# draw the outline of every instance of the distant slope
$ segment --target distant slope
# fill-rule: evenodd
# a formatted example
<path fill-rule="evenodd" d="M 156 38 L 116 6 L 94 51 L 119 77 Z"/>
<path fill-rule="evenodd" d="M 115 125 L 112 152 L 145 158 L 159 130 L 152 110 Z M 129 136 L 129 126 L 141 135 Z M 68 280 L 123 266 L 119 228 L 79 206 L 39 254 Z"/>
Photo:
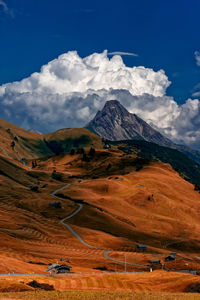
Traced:
<path fill-rule="evenodd" d="M 102 148 L 103 146 L 101 138 L 90 132 L 89 130 L 81 128 L 73 129 L 62 129 L 49 134 L 42 134 L 26 130 L 17 126 L 0 119 L 0 155 L 14 159 L 21 160 L 22 158 L 31 159 L 35 159 L 40 157 L 49 156 L 60 153 L 65 152 L 69 152 L 73 148 L 91 147 L 92 146 L 96 148 Z"/>
<path fill-rule="evenodd" d="M 29 131 L 12 124 L 0 119 L 0 154 L 4 156 L 20 160 L 22 158 L 35 158 L 39 157 L 53 154 L 44 141 L 43 135 Z M 14 147 L 10 146 L 13 142 Z"/>
<path fill-rule="evenodd" d="M 43 135 L 45 139 L 46 146 L 55 154 L 70 152 L 71 148 L 78 149 L 76 148 L 90 147 L 92 146 L 96 148 L 102 148 L 103 144 L 101 138 L 95 134 L 84 128 L 71 128 L 69 129 L 62 129 L 49 134 Z"/>
<path fill-rule="evenodd" d="M 70 152 L 72 148 L 74 149 L 90 147 L 97 148 L 103 148 L 102 138 L 89 130 L 95 131 L 93 127 L 89 127 L 94 121 L 89 122 L 88 128 L 77 128 L 61 129 L 49 134 L 42 134 L 29 131 L 7 122 L 0 119 L 0 155 L 20 161 L 24 158 L 27 159 L 36 159 L 57 154 Z M 105 109 L 102 120 L 102 112 L 97 113 L 97 117 L 100 113 L 100 122 L 107 133 L 101 135 L 97 125 L 97 133 L 103 137 L 110 138 L 113 140 L 117 140 L 111 136 L 113 134 L 119 137 L 124 134 L 128 135 L 131 131 L 134 136 L 132 140 L 142 140 L 144 141 L 148 139 L 158 144 L 163 144 L 173 149 L 177 149 L 187 155 L 192 160 L 200 164 L 200 153 L 185 146 L 174 144 L 152 128 L 145 122 L 135 115 L 131 114 L 117 101 L 110 101 L 105 105 Z M 188 173 L 189 167 L 189 163 L 194 164 L 190 161 L 187 161 L 187 171 L 182 173 L 193 182 L 199 182 L 199 177 L 197 173 L 198 167 L 196 166 L 191 168 L 191 172 Z M 171 163 L 171 159 L 167 161 L 166 157 L 159 154 L 156 158 L 165 162 Z M 152 152 L 154 148 L 150 147 L 149 150 L 149 158 L 151 159 L 156 155 Z M 182 166 L 177 169 L 182 172 L 184 166 Z M 176 168 L 177 163 L 173 162 L 172 166 Z M 120 129 L 119 124 L 122 124 L 123 130 Z M 112 116 L 114 110 L 114 120 Z M 132 122 L 130 126 L 129 122 Z M 162 150 L 160 153 L 164 153 Z"/>
<path fill-rule="evenodd" d="M 182 145 L 175 145 L 175 149 L 176 149 L 184 153 L 191 159 L 200 165 L 200 152 L 197 150 L 191 149 L 190 147 Z"/>
<path fill-rule="evenodd" d="M 154 143 L 144 141 L 132 140 L 124 141 L 109 142 L 113 145 L 117 146 L 119 149 L 128 154 L 135 154 L 139 157 L 151 160 L 159 161 L 170 164 L 173 168 L 177 171 L 187 180 L 195 184 L 200 184 L 200 166 L 192 160 L 186 155 L 178 150 L 160 146 Z"/>

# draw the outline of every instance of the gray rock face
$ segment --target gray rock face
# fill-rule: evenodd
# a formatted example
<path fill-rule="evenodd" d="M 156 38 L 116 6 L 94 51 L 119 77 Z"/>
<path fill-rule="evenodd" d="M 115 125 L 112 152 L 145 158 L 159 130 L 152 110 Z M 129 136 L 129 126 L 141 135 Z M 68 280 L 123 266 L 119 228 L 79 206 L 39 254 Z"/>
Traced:
<path fill-rule="evenodd" d="M 122 106 L 119 101 L 115 100 L 110 100 L 112 101 L 107 101 L 103 109 L 97 113 L 93 120 L 89 122 L 85 127 L 103 138 L 113 141 L 125 140 L 138 139 L 156 143 L 162 146 L 173 147 L 174 143 L 154 129 L 143 120 L 136 115 L 128 112 L 125 107 Z"/>

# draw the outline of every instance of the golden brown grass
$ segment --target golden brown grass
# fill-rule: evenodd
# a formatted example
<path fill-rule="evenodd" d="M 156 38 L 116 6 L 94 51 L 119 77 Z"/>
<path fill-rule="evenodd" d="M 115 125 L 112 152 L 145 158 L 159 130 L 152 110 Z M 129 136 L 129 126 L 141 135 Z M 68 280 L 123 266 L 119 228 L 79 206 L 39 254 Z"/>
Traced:
<path fill-rule="evenodd" d="M 59 221 L 77 208 L 76 202 L 65 199 L 60 199 L 64 209 L 58 211 L 49 207 L 49 202 L 53 200 L 49 193 L 70 181 L 71 186 L 62 193 L 74 199 L 83 199 L 93 206 L 84 205 L 83 210 L 67 222 L 81 235 L 86 242 L 97 247 L 103 247 L 114 250 L 109 256 L 123 261 L 126 252 L 128 262 L 146 264 L 154 258 L 162 259 L 170 252 L 163 248 L 171 239 L 188 240 L 188 244 L 193 247 L 191 239 L 198 241 L 200 230 L 199 214 L 200 210 L 200 195 L 196 192 L 191 184 L 185 181 L 167 165 L 159 163 L 149 166 L 140 171 L 121 176 L 114 176 L 95 180 L 87 179 L 80 183 L 76 178 L 63 182 L 51 181 L 50 175 L 40 176 L 41 186 L 44 182 L 49 185 L 44 189 L 40 189 L 40 193 L 34 193 L 29 191 L 26 186 L 20 185 L 8 178 L 0 175 L 1 193 L 0 211 L 1 215 L 0 226 L 1 245 L 0 250 L 0 272 L 44 272 L 49 264 L 58 261 L 62 257 L 66 257 L 72 261 L 73 272 L 93 272 L 93 268 L 106 266 L 110 270 L 123 271 L 124 266 L 105 259 L 103 250 L 96 250 L 88 248 L 81 244 Z M 45 174 L 47 166 L 62 171 L 75 173 L 79 169 L 75 168 L 81 159 L 76 156 L 67 155 L 57 160 L 50 158 L 46 166 L 41 167 L 41 171 Z M 192 268 L 199 269 L 199 261 L 196 257 L 195 251 L 187 257 L 187 249 L 182 248 L 182 253 L 174 263 L 167 263 L 168 267 L 178 269 Z M 32 178 L 30 184 L 38 179 L 27 176 L 28 171 L 23 170 L 17 174 L 17 179 L 23 183 Z M 136 243 L 147 243 L 148 247 L 147 253 L 135 253 Z M 111 152 L 112 159 L 120 160 L 120 152 Z M 128 265 L 126 270 L 133 271 L 137 269 Z M 6 170 L 8 169 L 6 164 L 1 162 L 0 166 Z M 148 196 L 154 194 L 153 198 L 148 201 Z M 64 165 L 72 160 L 73 165 Z M 80 172 L 80 177 L 84 171 L 84 167 Z M 38 174 L 39 166 L 34 172 Z M 192 255 L 194 261 L 188 260 Z M 103 158 L 106 151 L 102 150 Z M 37 262 L 31 265 L 29 261 Z M 74 167 L 73 160 L 77 161 Z"/>
<path fill-rule="evenodd" d="M 56 141 L 61 144 L 64 143 L 69 145 L 73 147 L 74 143 L 72 142 L 76 141 L 76 148 L 80 147 L 92 146 L 96 148 L 102 148 L 103 146 L 101 138 L 96 135 L 88 130 L 83 128 L 79 128 L 63 129 L 53 132 L 49 134 L 42 134 L 29 131 L 19 127 L 13 124 L 0 119 L 0 154 L 5 157 L 16 158 L 20 161 L 21 157 L 28 159 L 34 159 L 54 154 L 50 148 L 49 148 L 44 140 L 49 141 Z M 14 140 L 16 146 L 12 150 L 11 144 Z M 70 151 L 70 148 L 67 150 Z"/>
<path fill-rule="evenodd" d="M 197 256 L 200 248 L 200 194 L 194 190 L 193 185 L 181 178 L 169 165 L 160 163 L 150 164 L 138 172 L 135 172 L 134 162 L 135 155 L 122 156 L 122 152 L 115 150 L 97 150 L 95 156 L 88 162 L 83 162 L 80 155 L 61 155 L 38 160 L 38 167 L 31 171 L 19 162 L 9 158 L 35 158 L 47 148 L 38 148 L 38 144 L 43 143 L 44 136 L 36 133 L 32 133 L 0 120 L 0 151 L 5 158 L 0 158 L 0 265 L 0 273 L 43 272 L 47 269 L 48 264 L 58 261 L 63 257 L 70 259 L 73 272 L 98 272 L 98 267 L 105 267 L 109 270 L 123 271 L 123 264 L 116 264 L 104 258 L 104 250 L 92 249 L 81 244 L 64 226 L 60 224 L 60 220 L 70 214 L 77 208 L 77 204 L 69 199 L 60 199 L 62 206 L 62 210 L 56 210 L 49 207 L 49 202 L 53 200 L 51 192 L 70 182 L 70 187 L 61 193 L 67 197 L 88 202 L 76 216 L 67 221 L 80 235 L 86 242 L 97 247 L 107 248 L 113 250 L 110 257 L 123 261 L 126 252 L 127 262 L 147 264 L 152 259 L 157 258 L 163 261 L 165 256 L 174 248 L 166 245 L 171 242 L 184 241 L 176 246 L 179 254 L 175 262 L 167 263 L 167 267 L 177 269 L 200 269 L 200 260 Z M 183 293 L 189 284 L 200 282 L 199 277 L 188 274 L 172 273 L 156 271 L 151 273 L 137 274 L 90 275 L 48 276 L 9 276 L 0 278 L 0 288 L 2 292 L 8 290 L 13 293 L 0 293 L 0 299 L 106 299 L 153 299 L 157 300 L 186 299 L 200 299 L 200 295 Z M 45 136 L 47 140 L 58 140 L 64 143 L 66 138 L 76 139 L 83 135 L 88 137 L 88 145 L 98 148 L 102 147 L 101 139 L 85 129 L 65 129 Z M 53 284 L 57 291 L 53 292 L 36 291 L 32 292 L 22 292 L 28 289 L 32 290 L 26 284 L 34 278 L 43 283 Z M 78 176 L 61 182 L 51 179 L 51 173 L 55 168 L 57 172 L 62 172 L 65 180 L 70 172 Z M 135 252 L 137 243 L 145 243 L 149 246 L 146 253 Z M 32 192 L 27 188 L 36 181 L 41 181 L 39 193 Z M 14 151 L 10 148 L 10 143 L 15 137 L 19 138 Z M 126 270 L 135 271 L 135 267 L 128 265 Z M 85 178 L 81 183 L 78 178 Z M 112 168 L 107 168 L 110 163 Z M 181 294 L 172 294 L 176 292 Z"/>
<path fill-rule="evenodd" d="M 55 290 L 59 291 L 74 290 L 94 290 L 126 292 L 133 292 L 137 293 L 146 292 L 153 293 L 158 292 L 163 293 L 167 292 L 176 293 L 182 293 L 186 291 L 191 284 L 200 283 L 199 276 L 195 276 L 188 274 L 163 272 L 159 271 L 155 271 L 151 273 L 129 274 L 110 274 L 82 275 L 75 275 L 45 276 L 32 275 L 26 276 L 8 276 L 0 278 L 0 287 L 2 287 L 2 292 L 6 292 L 13 291 L 11 292 L 27 291 L 27 283 L 33 280 L 33 279 L 40 283 L 50 284 L 54 286 Z"/>
<path fill-rule="evenodd" d="M 39 291 L 33 292 L 11 293 L 7 293 L 0 295 L 0 299 L 6 299 L 13 300 L 17 299 L 34 300 L 41 300 L 45 299 L 52 300 L 76 300 L 74 299 L 83 300 L 97 300 L 101 299 L 108 300 L 195 300 L 200 299 L 200 295 L 196 294 L 189 294 L 181 293 L 183 294 L 173 293 L 143 293 L 125 292 L 103 291 L 91 291 L 87 290 L 83 291 L 78 290 L 76 291 L 57 291 L 49 292 Z"/>
<path fill-rule="evenodd" d="M 89 146 L 87 147 L 92 146 L 96 148 L 102 148 L 103 146 L 103 144 L 101 138 L 95 134 L 91 132 L 87 129 L 83 128 L 70 128 L 68 129 L 61 129 L 54 132 L 48 134 L 44 134 L 43 136 L 47 141 L 54 140 L 59 141 L 63 141 L 68 140 L 68 143 L 72 142 L 72 148 L 73 146 L 73 142 L 70 140 L 76 140 L 76 141 L 78 145 L 73 147 L 77 147 L 79 148 Z M 86 138 L 82 141 L 81 142 L 81 137 L 82 137 Z"/>
<path fill-rule="evenodd" d="M 43 140 L 43 135 L 38 133 L 31 132 L 15 125 L 0 119 L 0 154 L 5 157 L 18 158 L 16 159 L 27 158 L 36 158 L 42 156 L 53 154 L 50 150 L 46 145 Z M 15 145 L 14 150 L 10 147 L 12 141 L 15 141 Z"/>
<path fill-rule="evenodd" d="M 51 170 L 55 168 L 66 175 L 71 172 L 81 178 L 87 165 L 83 164 L 79 155 L 65 155 L 42 161 L 32 173 L 38 174 L 43 172 L 46 176 L 40 175 L 41 185 L 48 184 L 45 188 L 40 188 L 40 193 L 31 193 L 27 187 L 30 177 L 32 178 L 30 184 L 38 178 L 30 176 L 30 170 L 16 172 L 17 178 L 22 184 L 16 183 L 11 176 L 7 177 L 0 175 L 1 190 L 0 195 L 0 236 L 1 240 L 0 251 L 0 273 L 12 273 L 31 272 L 40 273 L 45 271 L 50 263 L 59 262 L 62 256 L 72 261 L 72 272 L 98 272 L 98 267 L 105 267 L 109 270 L 124 271 L 124 264 L 117 264 L 104 258 L 104 250 L 92 249 L 82 245 L 59 221 L 77 208 L 77 203 L 68 199 L 61 199 L 63 210 L 56 210 L 49 207 L 49 202 L 54 199 L 48 194 L 68 183 L 72 183 L 70 187 L 62 193 L 76 200 L 83 200 L 88 203 L 76 216 L 67 221 L 80 235 L 86 242 L 92 245 L 113 250 L 110 256 L 123 261 L 126 252 L 127 262 L 147 264 L 150 259 L 158 258 L 162 260 L 172 249 L 165 248 L 168 242 L 178 240 L 188 240 L 183 246 L 175 263 L 168 263 L 168 267 L 177 269 L 200 269 L 200 261 L 197 257 L 200 229 L 200 196 L 191 184 L 183 180 L 169 165 L 158 163 L 147 166 L 139 172 L 134 171 L 122 176 L 118 175 L 95 179 L 86 178 L 80 183 L 77 178 L 70 178 L 63 182 L 59 182 L 51 179 Z M 143 279 L 138 275 L 129 279 L 125 276 L 118 278 L 114 275 L 110 277 L 85 277 L 53 278 L 47 277 L 46 281 L 55 285 L 56 290 L 77 289 L 106 289 L 131 290 L 135 292 L 147 291 L 182 292 L 187 284 L 198 281 L 198 277 L 192 277 L 187 281 L 183 274 L 175 279 L 169 274 L 158 284 L 158 275 L 153 273 L 149 280 Z M 106 150 L 98 150 L 101 157 L 101 164 L 97 166 L 101 172 L 105 171 L 108 161 L 104 162 Z M 120 166 L 121 152 L 111 151 L 109 155 L 116 164 Z M 148 250 L 144 253 L 135 252 L 136 244 L 145 242 L 148 246 Z M 99 161 L 93 160 L 88 168 L 95 168 Z M 127 271 L 142 270 L 128 265 Z M 0 166 L 6 170 L 8 165 L 3 161 Z M 194 253 L 190 252 L 193 247 Z M 41 283 L 44 278 L 40 278 Z M 131 156 L 131 160 L 135 158 Z"/>

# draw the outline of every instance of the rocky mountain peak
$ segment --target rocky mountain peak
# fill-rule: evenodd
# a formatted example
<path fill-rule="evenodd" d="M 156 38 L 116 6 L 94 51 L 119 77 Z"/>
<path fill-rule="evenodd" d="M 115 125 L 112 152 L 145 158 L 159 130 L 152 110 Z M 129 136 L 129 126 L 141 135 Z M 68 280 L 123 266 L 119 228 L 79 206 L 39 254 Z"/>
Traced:
<path fill-rule="evenodd" d="M 130 113 L 118 100 L 111 100 L 106 102 L 102 110 L 97 113 L 93 120 L 86 125 L 86 128 L 90 130 L 103 138 L 114 141 L 121 140 L 141 139 L 147 141 L 156 143 L 160 145 L 169 147 L 173 145 L 171 141 L 165 137 L 140 118 L 135 114 Z"/>
<path fill-rule="evenodd" d="M 118 100 L 110 100 L 105 103 L 104 107 L 101 112 L 106 113 L 111 113 L 113 118 L 116 115 L 123 117 L 124 116 L 128 116 L 130 114 L 127 109 L 123 106 L 121 104 Z"/>

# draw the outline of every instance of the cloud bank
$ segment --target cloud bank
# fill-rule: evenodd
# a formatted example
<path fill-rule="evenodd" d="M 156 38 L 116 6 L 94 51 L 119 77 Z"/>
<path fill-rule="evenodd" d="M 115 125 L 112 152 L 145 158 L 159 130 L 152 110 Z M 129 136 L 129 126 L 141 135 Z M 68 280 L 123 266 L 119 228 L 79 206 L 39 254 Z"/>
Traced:
<path fill-rule="evenodd" d="M 115 55 L 109 59 L 107 51 L 100 53 L 96 53 L 84 58 L 79 57 L 76 51 L 71 51 L 60 56 L 42 67 L 40 72 L 34 73 L 29 77 L 17 82 L 8 83 L 0 86 L 0 117 L 26 128 L 34 128 L 42 132 L 47 132 L 65 127 L 80 127 L 86 124 L 104 104 L 106 100 L 117 99 L 130 111 L 137 114 L 146 121 L 176 142 L 182 142 L 200 148 L 200 119 L 199 115 L 200 109 L 200 103 L 198 99 L 193 100 L 189 99 L 180 107 L 172 97 L 166 96 L 166 91 L 170 83 L 163 70 L 157 71 L 142 66 L 130 68 L 124 64 L 121 56 Z"/>
<path fill-rule="evenodd" d="M 100 54 L 96 53 L 82 59 L 78 55 L 76 51 L 71 51 L 60 56 L 42 67 L 40 73 L 33 73 L 30 77 L 18 82 L 9 83 L 0 87 L 0 95 L 8 93 L 30 93 L 34 92 L 44 94 L 57 94 L 62 95 L 66 93 L 68 94 L 76 92 L 85 93 L 90 89 L 95 91 L 103 89 L 125 89 L 130 91 L 134 95 L 141 95 L 144 93 L 148 93 L 156 96 L 160 96 L 164 94 L 166 89 L 170 83 L 163 70 L 155 72 L 151 69 L 148 69 L 144 67 L 136 67 L 130 68 L 125 66 L 120 56 L 116 55 L 109 59 L 106 51 Z"/>

